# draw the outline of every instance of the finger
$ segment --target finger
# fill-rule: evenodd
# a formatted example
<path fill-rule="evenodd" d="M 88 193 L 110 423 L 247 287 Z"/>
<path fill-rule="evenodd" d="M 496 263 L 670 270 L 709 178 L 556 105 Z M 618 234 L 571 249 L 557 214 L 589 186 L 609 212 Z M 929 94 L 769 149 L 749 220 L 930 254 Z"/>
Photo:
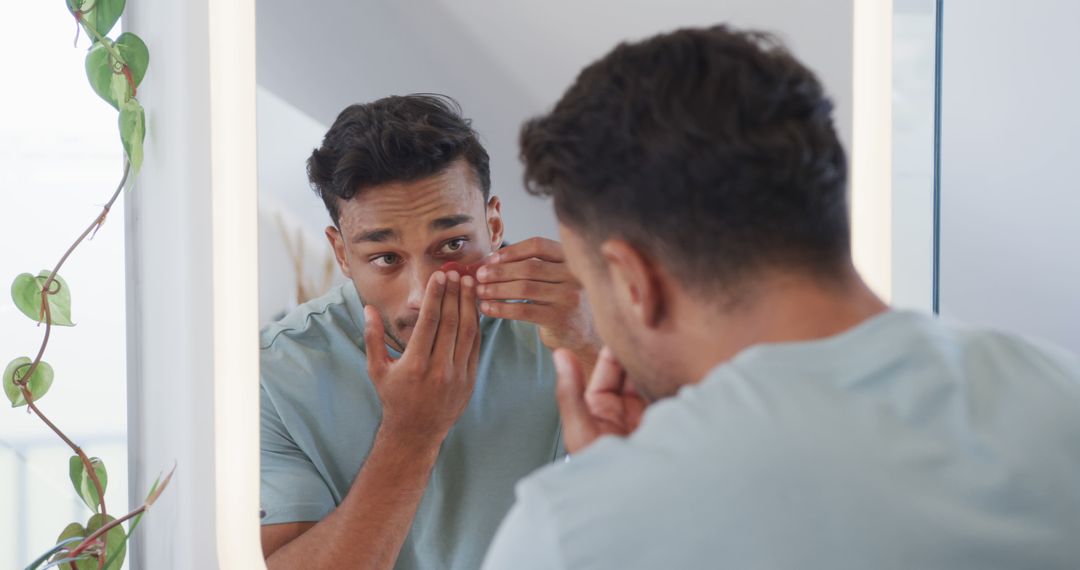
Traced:
<path fill-rule="evenodd" d="M 647 403 L 640 396 L 636 395 L 630 396 L 624 396 L 624 411 L 625 425 L 628 432 L 632 432 L 636 430 L 640 423 L 647 405 Z"/>
<path fill-rule="evenodd" d="M 477 306 L 476 283 L 474 278 L 470 276 L 463 276 L 461 283 L 459 310 L 459 325 L 455 351 L 454 362 L 457 367 L 467 366 L 474 347 L 474 343 L 479 327 Z"/>
<path fill-rule="evenodd" d="M 622 394 L 626 376 L 622 368 L 614 358 L 609 349 L 605 347 L 598 358 L 588 384 L 585 389 L 584 399 L 592 415 L 610 422 L 625 430 L 628 426 L 626 418 L 625 398 Z"/>
<path fill-rule="evenodd" d="M 553 355 L 557 373 L 556 396 L 563 428 L 563 438 L 568 452 L 575 453 L 595 440 L 599 432 L 584 400 L 584 380 L 580 365 L 572 353 L 564 349 L 558 349 Z"/>
<path fill-rule="evenodd" d="M 482 284 L 477 287 L 477 295 L 482 300 L 527 300 L 547 304 L 557 304 L 562 305 L 573 304 L 575 297 L 579 295 L 579 289 L 575 286 L 569 286 L 565 284 L 556 284 L 537 281 L 522 280 L 499 283 Z"/>
<path fill-rule="evenodd" d="M 590 379 L 586 389 L 586 393 L 601 393 L 622 394 L 624 389 L 626 376 L 625 371 L 609 347 L 605 346 L 600 351 Z"/>
<path fill-rule="evenodd" d="M 478 280 L 482 283 L 489 283 L 518 280 L 531 280 L 552 283 L 559 283 L 574 280 L 565 263 L 548 261 L 537 258 L 529 258 L 524 260 L 510 261 L 501 261 L 497 263 L 489 263 L 478 267 L 476 275 Z"/>
<path fill-rule="evenodd" d="M 543 326 L 550 326 L 558 323 L 560 318 L 565 315 L 565 310 L 552 305 L 518 302 L 482 301 L 480 305 L 480 311 L 489 317 L 528 322 Z"/>
<path fill-rule="evenodd" d="M 468 362 L 468 380 L 471 384 L 475 384 L 478 369 L 478 365 L 481 352 L 482 340 L 482 335 L 479 330 L 474 337 L 472 351 L 470 354 Z"/>
<path fill-rule="evenodd" d="M 438 329 L 442 307 L 446 280 L 446 274 L 436 270 L 429 279 L 421 305 L 420 312 L 416 326 L 406 348 L 406 353 L 420 355 L 425 358 L 429 357 L 432 351 L 435 335 Z"/>
<path fill-rule="evenodd" d="M 432 350 L 432 361 L 437 366 L 452 367 L 460 319 L 459 312 L 459 304 L 460 276 L 456 271 L 452 271 L 447 274 L 447 281 L 442 303 L 442 309 L 438 328 Z"/>
<path fill-rule="evenodd" d="M 370 306 L 365 306 L 363 310 L 365 319 L 364 335 L 368 369 L 369 376 L 373 379 L 380 379 L 384 377 L 390 362 L 385 343 L 385 332 L 383 322 L 377 310 Z"/>
<path fill-rule="evenodd" d="M 539 237 L 534 237 L 500 249 L 490 257 L 489 263 L 499 263 L 526 259 L 534 257 L 553 262 L 565 262 L 565 257 L 562 246 L 559 242 Z"/>

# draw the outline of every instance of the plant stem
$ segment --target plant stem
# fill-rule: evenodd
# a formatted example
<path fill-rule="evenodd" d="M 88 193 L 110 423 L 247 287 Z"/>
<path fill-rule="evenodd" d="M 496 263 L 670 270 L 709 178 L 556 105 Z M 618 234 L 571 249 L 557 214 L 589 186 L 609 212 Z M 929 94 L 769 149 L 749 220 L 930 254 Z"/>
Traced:
<path fill-rule="evenodd" d="M 25 382 L 13 377 L 13 383 L 20 388 L 29 408 L 58 436 L 78 455 L 96 489 L 103 519 L 107 514 L 104 489 L 90 460 L 83 450 L 69 438 L 35 405 L 32 394 L 26 384 L 32 376 L 41 362 L 51 334 L 52 323 L 51 310 L 48 301 L 51 287 L 59 270 L 74 251 L 90 233 L 103 224 L 110 210 L 125 186 L 130 172 L 130 162 L 126 160 L 121 181 L 101 212 L 65 252 L 48 277 L 42 288 L 42 308 L 45 314 L 46 329 L 36 357 L 23 377 Z"/>
<path fill-rule="evenodd" d="M 105 206 L 102 212 L 65 252 L 50 274 L 43 286 L 42 293 L 42 305 L 48 317 L 49 309 L 46 295 L 50 294 L 50 288 L 59 270 L 69 257 L 91 231 L 103 224 L 107 215 L 126 183 L 130 172 L 130 164 L 126 159 L 122 180 Z M 51 317 L 45 319 L 46 331 L 39 349 L 38 353 L 30 367 L 22 377 L 28 381 L 32 376 L 41 360 L 48 342 L 51 330 Z M 16 385 L 23 385 L 16 381 Z"/>

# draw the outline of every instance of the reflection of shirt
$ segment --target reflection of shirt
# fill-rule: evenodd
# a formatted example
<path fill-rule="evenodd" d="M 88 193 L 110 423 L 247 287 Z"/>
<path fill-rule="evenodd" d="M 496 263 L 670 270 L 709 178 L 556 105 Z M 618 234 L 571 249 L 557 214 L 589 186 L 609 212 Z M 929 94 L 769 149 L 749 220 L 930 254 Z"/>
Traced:
<path fill-rule="evenodd" d="M 822 341 L 754 346 L 717 368 L 702 382 L 650 407 L 637 432 L 628 439 L 605 437 L 567 463 L 548 467 L 517 485 L 517 503 L 496 536 L 484 568 L 489 570 L 769 568 L 912 569 L 1080 568 L 1080 362 L 1073 354 L 1006 335 L 951 326 L 913 312 L 888 312 L 834 337 Z"/>
<path fill-rule="evenodd" d="M 343 500 L 371 448 L 381 416 L 380 402 L 366 372 L 362 306 L 352 283 L 348 281 L 322 297 L 301 306 L 261 333 L 261 503 L 265 514 L 262 524 L 320 520 Z M 534 325 L 481 317 L 482 340 L 478 376 L 472 400 L 444 442 L 420 506 L 396 564 L 397 569 L 476 569 L 498 524 L 513 502 L 513 484 L 531 471 L 554 460 L 561 453 L 558 418 L 554 395 L 554 374 L 550 353 L 542 346 Z"/>

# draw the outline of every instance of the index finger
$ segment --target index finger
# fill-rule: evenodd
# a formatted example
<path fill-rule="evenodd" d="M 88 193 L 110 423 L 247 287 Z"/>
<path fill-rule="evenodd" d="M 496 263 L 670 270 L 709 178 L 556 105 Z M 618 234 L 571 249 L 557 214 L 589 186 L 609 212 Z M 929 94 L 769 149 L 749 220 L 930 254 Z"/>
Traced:
<path fill-rule="evenodd" d="M 446 280 L 446 274 L 436 270 L 429 279 L 421 305 L 420 312 L 416 326 L 406 348 L 406 353 L 418 353 L 426 357 L 431 354 L 433 344 L 440 320 Z"/>
<path fill-rule="evenodd" d="M 561 243 L 549 239 L 538 237 L 534 237 L 498 250 L 485 260 L 485 264 L 494 263 L 502 263 L 527 259 L 535 257 L 550 262 L 565 262 L 565 257 Z"/>

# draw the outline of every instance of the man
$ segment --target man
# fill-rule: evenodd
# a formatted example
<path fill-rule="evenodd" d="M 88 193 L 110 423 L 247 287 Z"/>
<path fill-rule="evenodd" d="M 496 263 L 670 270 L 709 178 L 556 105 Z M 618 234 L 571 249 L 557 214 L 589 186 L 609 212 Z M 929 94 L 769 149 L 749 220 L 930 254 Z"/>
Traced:
<path fill-rule="evenodd" d="M 919 314 L 889 309 L 861 280 L 850 259 L 845 158 L 833 127 L 830 104 L 815 76 L 767 35 L 717 28 L 684 30 L 621 46 L 584 70 L 549 114 L 525 124 L 520 141 L 530 190 L 553 196 L 568 263 L 587 291 L 598 332 L 607 345 L 589 381 L 571 353 L 557 350 L 558 398 L 570 462 L 546 468 L 517 486 L 517 502 L 493 541 L 486 569 L 771 568 L 1076 568 L 1080 557 L 1080 366 L 1074 355 L 1016 337 L 955 326 Z"/>
<path fill-rule="evenodd" d="M 499 521 L 512 504 L 512 485 L 517 479 L 561 455 L 550 348 L 565 348 L 592 362 L 598 351 L 580 286 L 569 274 L 559 243 L 535 238 L 500 249 L 504 233 L 499 199 L 490 194 L 489 157 L 452 99 L 418 94 L 345 108 L 307 163 L 311 184 L 324 201 L 333 222 L 325 231 L 348 283 L 302 306 L 263 332 L 261 353 L 263 550 L 269 568 L 477 568 Z M 484 263 L 475 279 L 462 269 Z"/>

